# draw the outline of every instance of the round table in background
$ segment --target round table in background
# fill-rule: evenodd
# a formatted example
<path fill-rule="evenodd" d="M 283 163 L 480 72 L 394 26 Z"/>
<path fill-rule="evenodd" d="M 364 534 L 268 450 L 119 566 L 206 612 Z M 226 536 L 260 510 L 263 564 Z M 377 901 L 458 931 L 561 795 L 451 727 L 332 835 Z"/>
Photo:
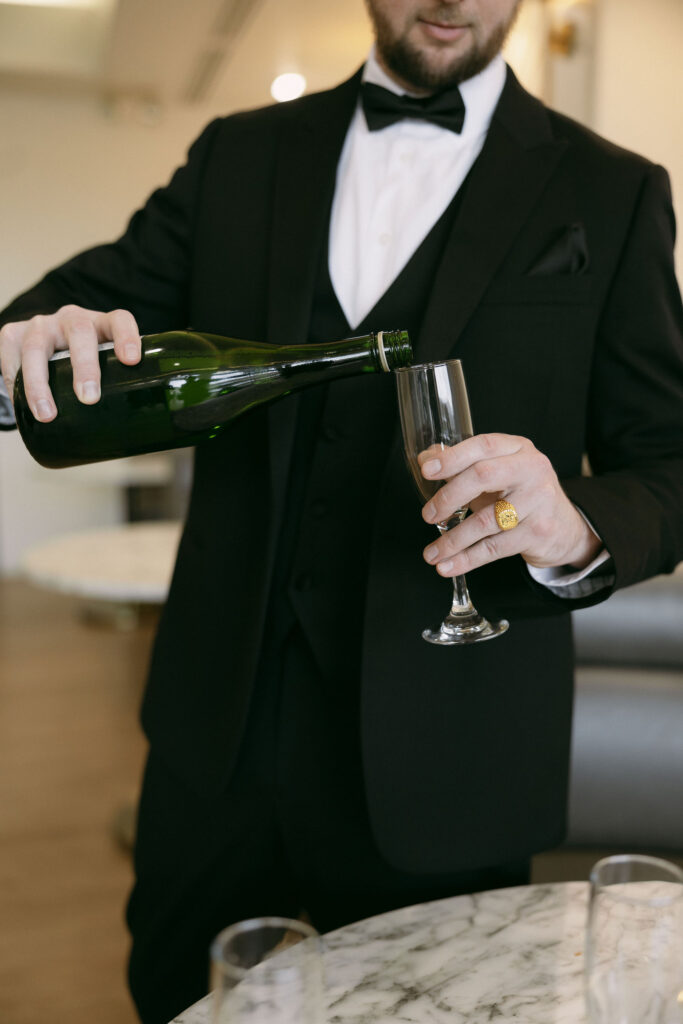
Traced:
<path fill-rule="evenodd" d="M 61 535 L 30 549 L 24 556 L 22 567 L 25 577 L 32 582 L 91 601 L 120 602 L 126 604 L 143 604 L 162 605 L 166 598 L 182 528 L 181 522 L 171 521 L 124 523 L 114 527 L 99 528 Z"/>

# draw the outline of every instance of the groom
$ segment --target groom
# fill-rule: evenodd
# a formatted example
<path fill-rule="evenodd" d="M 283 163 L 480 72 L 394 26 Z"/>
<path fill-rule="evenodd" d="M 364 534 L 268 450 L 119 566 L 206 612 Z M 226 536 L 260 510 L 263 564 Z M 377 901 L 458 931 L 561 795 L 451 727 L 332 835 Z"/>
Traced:
<path fill-rule="evenodd" d="M 145 1024 L 162 1024 L 206 990 L 207 944 L 229 922 L 258 914 L 308 914 L 321 931 L 410 902 L 527 881 L 530 855 L 561 842 L 564 828 L 572 697 L 571 611 L 650 575 L 671 570 L 683 556 L 683 369 L 680 298 L 672 269 L 673 221 L 666 173 L 543 107 L 520 87 L 498 53 L 518 5 L 516 0 L 367 0 L 377 44 L 360 73 L 331 91 L 213 122 L 193 145 L 185 166 L 136 213 L 121 240 L 74 257 L 21 296 L 1 315 L 0 361 L 7 386 L 23 363 L 27 395 L 39 419 L 55 417 L 44 361 L 55 348 L 71 348 L 76 390 L 86 405 L 99 399 L 96 341 L 112 337 L 121 361 L 136 363 L 143 333 L 185 326 L 280 344 L 393 328 L 409 329 L 419 362 L 458 357 L 465 367 L 476 435 L 423 466 L 424 475 L 446 482 L 421 515 L 402 458 L 392 380 L 372 377 L 338 382 L 252 413 L 198 451 L 188 519 L 156 643 L 142 715 L 151 746 L 140 808 L 135 887 L 129 909 L 132 989 Z M 420 631 L 442 617 L 452 576 L 465 571 L 479 612 L 511 621 L 505 636 L 463 648 L 426 645 Z M 442 538 L 434 526 L 464 504 L 474 513 Z M 495 514 L 497 500 L 508 502 L 512 529 Z M 580 473 L 587 452 L 593 475 Z"/>

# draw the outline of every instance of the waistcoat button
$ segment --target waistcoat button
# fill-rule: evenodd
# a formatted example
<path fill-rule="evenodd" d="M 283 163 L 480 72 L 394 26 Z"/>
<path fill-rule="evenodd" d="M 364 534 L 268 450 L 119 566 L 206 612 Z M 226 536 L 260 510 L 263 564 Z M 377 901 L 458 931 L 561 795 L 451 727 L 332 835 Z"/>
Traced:
<path fill-rule="evenodd" d="M 323 426 L 322 432 L 322 436 L 325 441 L 332 443 L 340 439 L 342 435 L 338 427 L 329 423 Z"/>

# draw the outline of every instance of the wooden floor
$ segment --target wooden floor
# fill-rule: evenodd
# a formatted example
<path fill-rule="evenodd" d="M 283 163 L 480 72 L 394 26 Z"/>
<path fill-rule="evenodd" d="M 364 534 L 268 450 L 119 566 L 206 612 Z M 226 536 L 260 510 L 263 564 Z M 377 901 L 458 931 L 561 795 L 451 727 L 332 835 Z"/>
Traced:
<path fill-rule="evenodd" d="M 124 983 L 128 939 L 122 917 L 131 878 L 130 857 L 117 845 L 112 826 L 118 809 L 136 798 L 145 745 L 137 724 L 137 711 L 154 622 L 148 621 L 130 631 L 113 628 L 111 623 L 85 624 L 74 600 L 18 582 L 0 581 L 0 1023 L 5 1024 L 36 1024 L 51 1021 L 67 1024 L 132 1024 L 137 1020 Z"/>

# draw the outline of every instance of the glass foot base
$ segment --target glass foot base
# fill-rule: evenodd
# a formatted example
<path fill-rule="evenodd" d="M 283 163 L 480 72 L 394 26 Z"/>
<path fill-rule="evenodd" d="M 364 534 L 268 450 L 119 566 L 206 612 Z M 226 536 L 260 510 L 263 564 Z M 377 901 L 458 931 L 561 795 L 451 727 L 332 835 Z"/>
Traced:
<path fill-rule="evenodd" d="M 423 639 L 430 643 L 438 645 L 452 645 L 472 643 L 489 639 L 504 634 L 510 625 L 506 619 L 491 623 L 481 616 L 476 615 L 459 623 L 447 620 L 442 623 L 438 630 L 425 629 L 422 633 Z"/>

